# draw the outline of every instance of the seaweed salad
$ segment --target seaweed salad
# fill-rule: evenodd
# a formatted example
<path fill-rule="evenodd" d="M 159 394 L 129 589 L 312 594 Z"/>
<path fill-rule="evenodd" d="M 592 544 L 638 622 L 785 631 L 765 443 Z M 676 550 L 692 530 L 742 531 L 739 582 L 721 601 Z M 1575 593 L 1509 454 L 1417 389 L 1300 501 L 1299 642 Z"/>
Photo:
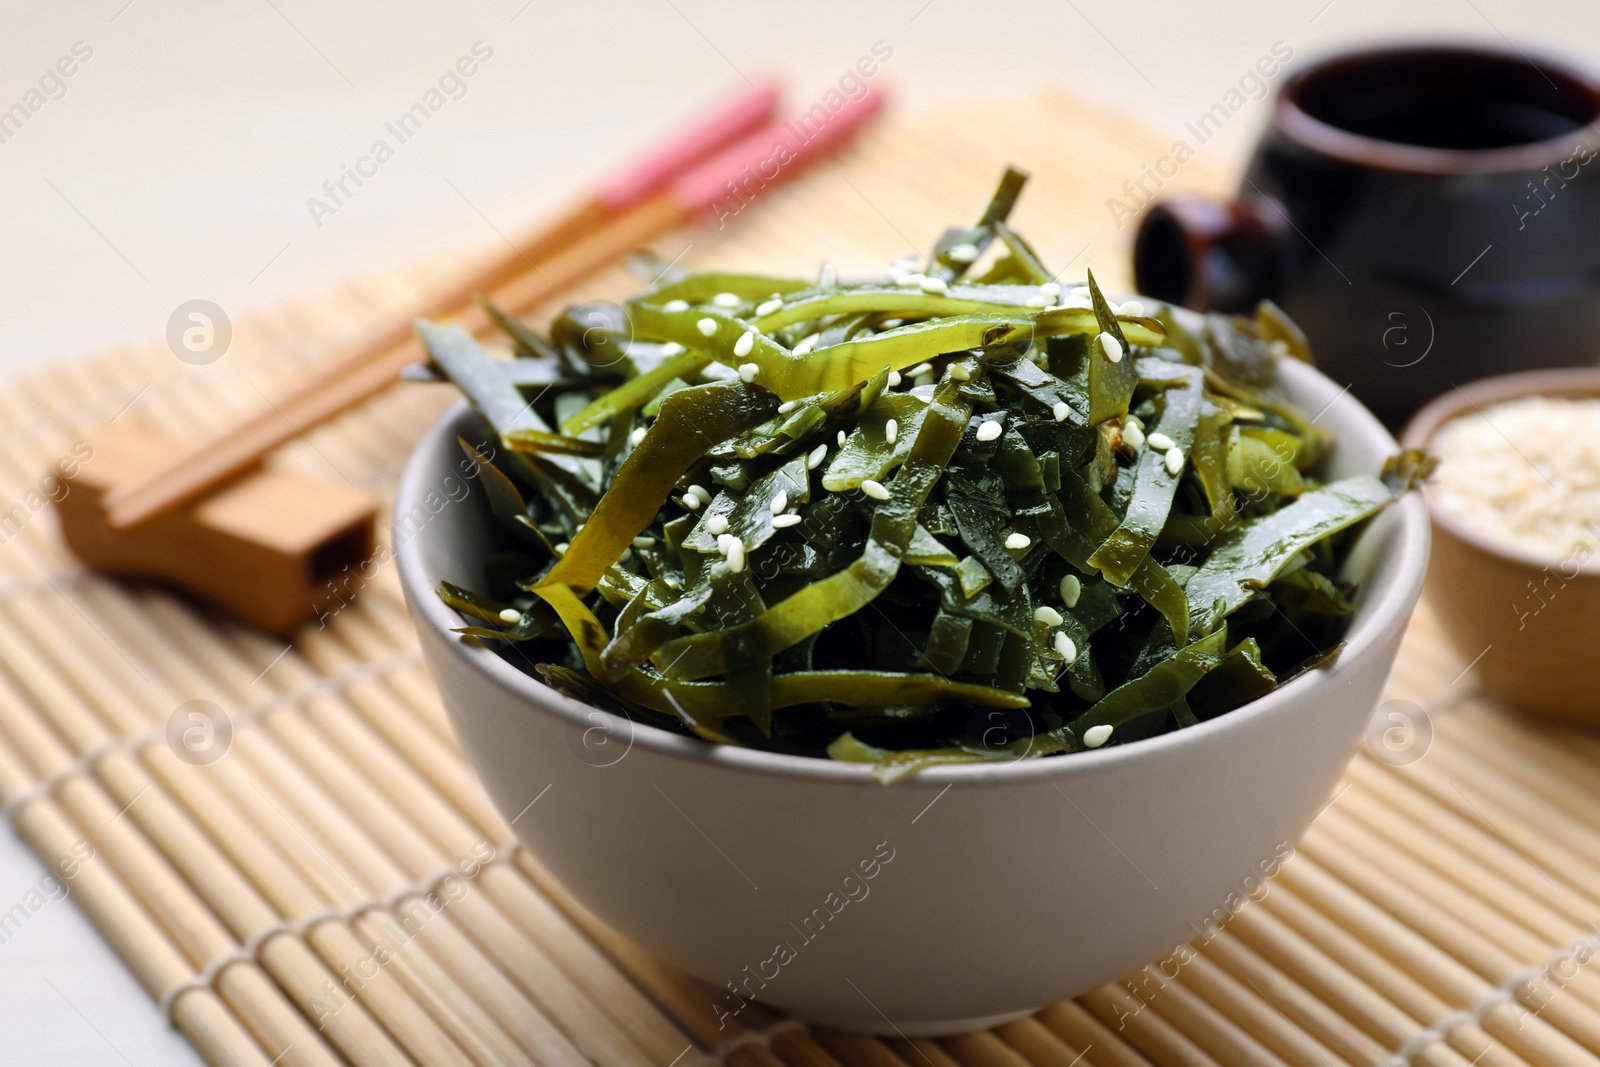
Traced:
<path fill-rule="evenodd" d="M 1324 482 L 1314 476 L 1330 436 L 1284 398 L 1275 378 L 1279 358 L 1311 358 L 1304 335 L 1270 302 L 1249 318 L 1111 303 L 1094 282 L 1062 286 L 1006 220 L 1026 178 L 1012 168 L 974 226 L 946 229 L 927 257 L 897 261 L 884 281 L 842 284 L 826 266 L 819 280 L 656 268 L 654 283 L 620 307 L 582 304 L 555 319 L 545 337 L 481 300 L 516 352 L 497 359 L 457 326 L 417 323 L 434 374 L 456 383 L 485 421 L 482 440 L 461 441 L 504 534 L 477 590 L 441 583 L 439 595 L 466 618 L 465 639 L 491 642 L 559 690 L 643 722 L 725 744 L 871 764 L 884 782 L 936 764 L 1022 760 L 1135 741 L 1221 715 L 1336 657 L 1355 591 L 1337 576 L 1353 530 L 1415 480 L 1415 457 L 1378 474 Z"/>

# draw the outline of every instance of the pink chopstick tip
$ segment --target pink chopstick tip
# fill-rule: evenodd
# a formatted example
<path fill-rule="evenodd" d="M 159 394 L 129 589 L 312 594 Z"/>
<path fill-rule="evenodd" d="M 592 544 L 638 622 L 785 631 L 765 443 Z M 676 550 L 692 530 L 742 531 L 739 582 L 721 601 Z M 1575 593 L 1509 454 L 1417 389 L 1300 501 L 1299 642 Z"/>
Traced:
<path fill-rule="evenodd" d="M 885 103 L 886 93 L 870 88 L 861 97 L 845 98 L 841 106 L 831 109 L 821 100 L 787 120 L 771 123 L 737 142 L 674 181 L 672 194 L 687 213 L 713 211 L 720 223 L 738 212 L 765 189 L 788 178 L 851 138 Z"/>
<path fill-rule="evenodd" d="M 595 201 L 609 212 L 620 213 L 664 188 L 725 146 L 745 136 L 771 119 L 777 107 L 781 91 L 776 80 L 766 79 L 752 85 L 721 106 L 704 110 L 695 125 L 673 137 L 601 185 L 595 194 Z"/>

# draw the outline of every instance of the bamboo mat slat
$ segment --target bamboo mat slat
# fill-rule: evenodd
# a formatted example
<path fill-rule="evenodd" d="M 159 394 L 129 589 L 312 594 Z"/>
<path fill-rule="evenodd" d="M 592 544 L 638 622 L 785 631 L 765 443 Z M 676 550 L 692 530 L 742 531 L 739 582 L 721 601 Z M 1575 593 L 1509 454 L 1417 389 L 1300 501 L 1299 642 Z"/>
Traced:
<path fill-rule="evenodd" d="M 1421 710 L 1431 740 L 1403 757 L 1364 749 L 1295 855 L 1259 897 L 1170 959 L 991 1031 L 938 1039 L 878 1039 L 817 1029 L 753 1006 L 735 1029 L 718 1029 L 710 990 L 641 953 L 570 898 L 514 839 L 475 781 L 423 671 L 391 567 L 380 568 L 351 605 L 286 645 L 214 617 L 159 589 L 107 581 L 84 571 L 61 548 L 52 515 L 26 503 L 44 468 L 114 419 L 197 435 L 230 419 L 344 338 L 371 326 L 459 262 L 444 255 L 429 266 L 236 324 L 234 349 L 211 367 L 181 365 L 160 344 L 122 347 L 9 383 L 0 391 L 0 511 L 22 502 L 26 521 L 0 544 L 0 806 L 41 860 L 71 877 L 71 896 L 206 1060 L 217 1065 L 584 1064 L 627 1067 L 1079 1067 L 1565 1067 L 1600 1063 L 1600 846 L 1600 738 L 1514 720 L 1483 697 L 1424 605 L 1410 627 L 1380 713 Z M 1035 173 L 1015 220 L 1050 264 L 1092 267 L 1109 287 L 1126 287 L 1126 232 L 1119 232 L 1103 202 L 1163 151 L 1158 138 L 1061 95 L 1021 105 L 890 120 L 849 154 L 716 229 L 696 228 L 659 241 L 657 254 L 687 264 L 812 272 L 826 258 L 845 274 L 872 271 L 974 214 L 1006 161 Z M 414 441 L 453 399 L 447 387 L 403 384 L 285 450 L 274 460 L 389 494 Z M 212 700 L 232 726 L 231 748 L 212 766 L 190 765 L 168 742 L 168 717 L 193 699 Z M 1187 187 L 1221 190 L 1230 161 L 1199 156 L 1179 178 Z M 587 296 L 620 296 L 632 286 L 618 269 L 583 287 Z"/>

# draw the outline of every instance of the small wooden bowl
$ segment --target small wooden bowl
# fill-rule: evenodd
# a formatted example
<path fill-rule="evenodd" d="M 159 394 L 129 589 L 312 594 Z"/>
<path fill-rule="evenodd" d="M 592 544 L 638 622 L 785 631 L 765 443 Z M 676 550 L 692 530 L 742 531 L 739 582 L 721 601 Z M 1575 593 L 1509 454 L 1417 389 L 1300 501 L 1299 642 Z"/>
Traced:
<path fill-rule="evenodd" d="M 1463 658 L 1472 663 L 1484 687 L 1513 708 L 1591 725 L 1600 722 L 1600 560 L 1585 563 L 1550 559 L 1493 542 L 1438 506 L 1431 489 L 1424 488 L 1434 532 L 1433 551 L 1425 589 L 1444 630 Z M 1400 441 L 1405 448 L 1424 448 L 1444 422 L 1504 402 L 1531 396 L 1600 398 L 1600 367 L 1533 371 L 1493 377 L 1450 390 L 1421 409 L 1404 429 Z"/>

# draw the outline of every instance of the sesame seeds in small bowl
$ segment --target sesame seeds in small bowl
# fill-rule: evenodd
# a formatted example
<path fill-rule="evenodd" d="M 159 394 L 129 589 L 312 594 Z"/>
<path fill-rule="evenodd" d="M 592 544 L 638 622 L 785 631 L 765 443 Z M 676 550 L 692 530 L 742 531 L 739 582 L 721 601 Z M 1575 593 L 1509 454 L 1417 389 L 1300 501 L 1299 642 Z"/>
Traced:
<path fill-rule="evenodd" d="M 1424 491 L 1434 530 L 1434 551 L 1426 589 L 1442 628 L 1481 685 L 1512 707 L 1544 715 L 1600 723 L 1600 660 L 1592 653 L 1600 634 L 1600 368 L 1537 371 L 1493 377 L 1448 392 L 1419 411 L 1401 436 L 1404 447 L 1425 449 L 1440 462 Z"/>

